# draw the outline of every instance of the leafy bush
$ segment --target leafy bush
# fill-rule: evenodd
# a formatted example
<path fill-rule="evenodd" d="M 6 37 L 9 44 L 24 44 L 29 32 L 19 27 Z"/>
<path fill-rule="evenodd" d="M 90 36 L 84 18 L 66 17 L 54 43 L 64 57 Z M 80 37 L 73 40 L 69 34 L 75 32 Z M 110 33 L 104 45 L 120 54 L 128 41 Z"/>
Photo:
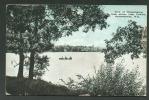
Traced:
<path fill-rule="evenodd" d="M 46 73 L 45 72 L 49 69 L 46 68 L 49 66 L 49 58 L 46 56 L 45 55 L 41 56 L 38 54 L 36 54 L 35 57 L 34 71 L 33 74 L 35 79 L 41 79 L 42 75 Z M 26 69 L 29 70 L 30 62 L 30 60 L 28 56 L 27 56 L 25 60 L 25 62 L 24 66 L 26 66 Z"/>
<path fill-rule="evenodd" d="M 138 68 L 133 69 L 132 71 L 124 69 L 124 64 L 123 66 L 121 62 L 120 64 L 116 64 L 115 68 L 114 66 L 105 65 L 101 65 L 101 68 L 97 70 L 94 67 L 95 71 L 95 75 L 91 76 L 91 75 L 86 76 L 88 77 L 84 77 L 81 75 L 77 75 L 78 79 L 80 80 L 79 82 L 75 81 L 74 80 L 70 78 L 68 82 L 66 82 L 62 80 L 69 89 L 73 89 L 77 91 L 77 90 L 84 91 L 84 94 L 89 94 L 92 96 L 141 96 L 145 95 L 145 91 L 146 87 L 144 86 L 143 85 L 143 80 L 139 75 Z"/>
<path fill-rule="evenodd" d="M 35 62 L 34 73 L 34 77 L 38 79 L 40 79 L 43 74 L 44 74 L 47 69 L 48 71 L 47 67 L 49 66 L 49 58 L 46 56 L 42 56 L 41 58 L 38 54 L 35 58 Z"/>

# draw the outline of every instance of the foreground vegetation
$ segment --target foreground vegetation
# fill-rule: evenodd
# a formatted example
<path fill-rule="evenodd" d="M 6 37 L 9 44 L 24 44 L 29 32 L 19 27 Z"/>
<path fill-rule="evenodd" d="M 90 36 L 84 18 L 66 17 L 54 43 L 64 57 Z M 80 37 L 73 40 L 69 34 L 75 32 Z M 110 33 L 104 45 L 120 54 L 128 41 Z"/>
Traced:
<path fill-rule="evenodd" d="M 113 66 L 109 64 L 105 65 L 101 65 L 100 69 L 97 70 L 95 67 L 95 72 L 93 76 L 89 75 L 86 77 L 85 77 L 81 75 L 77 75 L 79 81 L 73 80 L 71 77 L 67 82 L 61 79 L 61 80 L 64 84 L 65 85 L 60 85 L 52 84 L 51 82 L 47 82 L 40 79 L 32 79 L 24 78 L 8 77 L 7 75 L 6 80 L 6 91 L 11 94 L 14 95 L 62 95 L 85 96 L 145 96 L 146 94 L 146 86 L 144 85 L 144 81 L 140 76 L 138 69 L 138 67 L 134 67 L 134 69 L 132 70 L 126 70 L 125 67 L 122 62 L 118 64 L 117 64 L 114 66 Z"/>
<path fill-rule="evenodd" d="M 86 77 L 85 77 L 81 75 L 77 75 L 79 82 L 74 80 L 71 78 L 70 77 L 68 82 L 65 82 L 63 79 L 62 81 L 69 89 L 74 90 L 82 90 L 86 92 L 89 96 L 142 96 L 146 95 L 146 86 L 143 85 L 143 80 L 140 76 L 138 70 L 138 68 L 135 68 L 135 69 L 131 71 L 123 69 L 125 68 L 123 64 L 121 63 L 113 67 L 114 66 L 108 66 L 111 64 L 106 65 L 102 65 L 101 68 L 101 69 L 96 70 L 95 68 L 95 73 L 93 76 L 89 75 Z"/>
<path fill-rule="evenodd" d="M 7 75 L 6 80 L 6 91 L 12 95 L 77 95 L 75 94 L 74 93 L 74 92 L 70 90 L 66 87 L 65 86 L 52 84 L 52 83 L 41 80 L 34 80 L 36 79 L 31 80 L 26 78 L 21 79 L 14 77 L 8 77 Z"/>

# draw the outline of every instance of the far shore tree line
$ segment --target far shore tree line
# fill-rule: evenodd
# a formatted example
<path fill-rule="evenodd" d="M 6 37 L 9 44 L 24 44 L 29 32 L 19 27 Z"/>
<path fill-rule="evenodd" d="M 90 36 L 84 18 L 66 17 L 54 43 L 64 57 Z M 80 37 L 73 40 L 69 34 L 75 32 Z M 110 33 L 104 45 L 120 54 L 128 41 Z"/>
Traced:
<path fill-rule="evenodd" d="M 102 48 L 93 46 L 78 46 L 64 45 L 57 45 L 59 46 L 55 46 L 49 51 L 54 52 L 102 52 Z"/>
<path fill-rule="evenodd" d="M 46 68 L 48 65 L 48 56 L 39 56 L 39 54 L 48 51 L 52 51 L 52 48 L 54 48 L 52 41 L 56 41 L 62 37 L 66 37 L 79 30 L 80 26 L 84 28 L 83 32 L 87 32 L 90 30 L 94 31 L 96 29 L 101 29 L 106 28 L 109 26 L 106 21 L 109 15 L 103 11 L 99 5 L 8 5 L 7 7 L 6 26 L 7 46 L 6 44 L 7 51 L 14 53 L 19 55 L 19 68 L 17 78 L 23 78 L 23 72 L 24 66 L 29 66 L 29 79 L 33 79 L 33 77 L 40 76 L 44 73 Z M 105 61 L 108 63 L 113 63 L 116 58 L 121 56 L 127 53 L 132 53 L 131 58 L 138 58 L 143 49 L 141 42 L 143 27 L 139 25 L 134 21 L 129 21 L 127 27 L 118 27 L 117 31 L 113 34 L 113 38 L 110 40 L 106 40 L 106 49 L 102 50 L 105 54 Z M 30 56 L 28 57 L 25 56 L 25 53 L 30 53 Z M 84 49 L 85 47 L 79 47 Z M 27 61 L 24 59 L 28 58 Z M 57 48 L 59 47 L 54 47 Z"/>

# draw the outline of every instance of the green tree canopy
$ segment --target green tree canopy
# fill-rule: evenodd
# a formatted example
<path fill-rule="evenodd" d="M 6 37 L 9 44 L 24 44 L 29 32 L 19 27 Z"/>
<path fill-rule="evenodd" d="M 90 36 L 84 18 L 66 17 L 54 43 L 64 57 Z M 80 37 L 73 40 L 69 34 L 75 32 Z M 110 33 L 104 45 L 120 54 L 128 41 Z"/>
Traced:
<path fill-rule="evenodd" d="M 7 23 L 9 30 L 20 31 L 18 32 L 25 35 L 20 35 L 23 36 L 18 38 L 22 40 L 20 41 L 16 41 L 16 37 L 12 42 L 15 44 L 19 44 L 26 45 L 22 47 L 24 53 L 29 51 L 30 55 L 30 67 L 29 71 L 30 75 L 29 75 L 32 79 L 33 75 L 33 72 L 35 60 L 35 54 L 38 53 L 50 50 L 53 46 L 52 41 L 56 41 L 57 40 L 63 36 L 68 36 L 72 34 L 72 32 L 78 31 L 80 27 L 84 27 L 84 32 L 88 32 L 91 29 L 93 31 L 97 28 L 102 30 L 102 29 L 107 27 L 108 25 L 106 21 L 107 17 L 108 18 L 109 14 L 104 13 L 102 9 L 101 9 L 99 5 L 8 5 L 7 7 L 7 11 L 8 17 L 11 16 L 8 19 Z M 17 46 L 18 50 L 22 46 Z M 11 40 L 12 37 L 10 36 L 11 37 L 7 40 Z M 9 19 L 13 18 L 10 22 Z M 26 42 L 21 42 L 21 41 L 25 41 Z M 16 34 L 16 32 L 13 33 Z"/>
<path fill-rule="evenodd" d="M 135 58 L 139 58 L 139 54 L 141 53 L 143 48 L 141 44 L 142 35 L 143 29 L 143 27 L 139 25 L 134 21 L 130 21 L 132 20 L 128 21 L 128 25 L 124 27 L 118 27 L 118 28 L 114 34 L 113 32 L 113 37 L 109 40 L 105 40 L 106 45 L 106 49 L 103 50 L 105 54 L 105 58 L 106 62 L 110 63 L 114 63 L 114 60 L 117 58 L 122 56 L 122 55 L 131 53 L 131 57 L 132 59 Z"/>

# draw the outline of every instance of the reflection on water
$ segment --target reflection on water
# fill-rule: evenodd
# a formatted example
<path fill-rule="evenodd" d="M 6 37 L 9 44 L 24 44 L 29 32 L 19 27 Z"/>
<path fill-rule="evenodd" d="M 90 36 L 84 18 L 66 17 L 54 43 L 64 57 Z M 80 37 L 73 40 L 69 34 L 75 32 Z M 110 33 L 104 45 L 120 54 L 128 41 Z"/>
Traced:
<path fill-rule="evenodd" d="M 62 79 L 67 80 L 68 77 L 72 77 L 72 78 L 76 79 L 76 75 L 79 74 L 86 76 L 88 74 L 93 74 L 94 72 L 94 68 L 95 66 L 97 70 L 101 66 L 99 65 L 104 64 L 104 55 L 103 53 L 95 52 L 47 52 L 45 53 L 40 54 L 43 55 L 47 55 L 49 58 L 49 64 L 48 71 L 44 74 L 42 78 L 47 81 L 50 81 L 54 83 L 60 84 L 60 80 L 58 79 Z M 131 60 L 130 55 L 125 55 L 122 57 L 117 59 L 116 62 L 116 63 L 121 61 L 122 58 L 126 60 L 125 61 L 124 65 L 125 65 L 127 69 L 131 69 L 135 66 L 139 66 L 139 69 L 141 73 L 142 77 L 146 78 L 146 59 L 141 57 L 138 59 Z M 9 53 L 7 53 L 6 56 L 6 75 L 13 76 L 17 76 L 18 66 L 14 67 L 13 66 L 17 64 L 19 61 L 19 56 L 15 54 Z M 28 76 L 28 72 L 26 69 L 24 75 L 27 76 Z"/>

